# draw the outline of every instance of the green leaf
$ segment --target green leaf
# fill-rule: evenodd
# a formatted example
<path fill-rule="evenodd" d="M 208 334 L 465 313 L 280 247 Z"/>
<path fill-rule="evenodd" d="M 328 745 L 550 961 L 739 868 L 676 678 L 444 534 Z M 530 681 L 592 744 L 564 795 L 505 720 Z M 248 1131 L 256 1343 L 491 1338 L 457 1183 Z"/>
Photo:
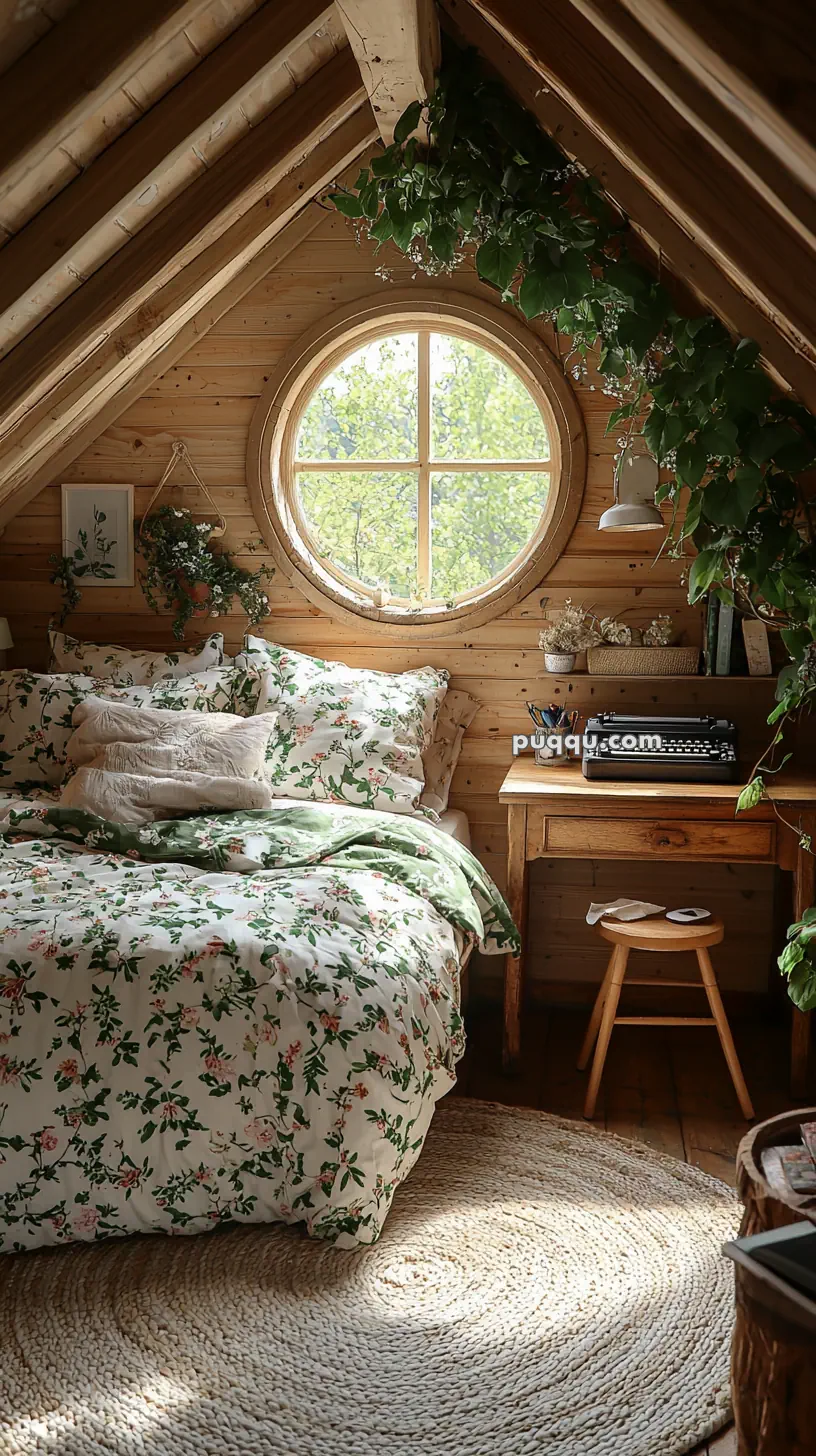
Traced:
<path fill-rule="evenodd" d="M 643 430 L 643 438 L 649 450 L 659 461 L 662 457 L 662 440 L 666 417 L 665 413 L 659 406 L 653 406 L 645 422 Z"/>
<path fill-rule="evenodd" d="M 551 310 L 553 306 L 552 274 L 547 275 L 535 270 L 528 270 L 519 288 L 518 299 L 519 306 L 527 319 L 532 319 L 547 311 Z"/>
<path fill-rule="evenodd" d="M 479 204 L 478 194 L 472 193 L 456 203 L 454 207 L 454 214 L 457 222 L 464 232 L 468 233 L 472 230 Z"/>
<path fill-rule="evenodd" d="M 373 238 L 381 244 L 391 239 L 393 235 L 393 222 L 387 211 L 383 210 L 377 220 L 369 229 L 369 236 Z"/>
<path fill-rule="evenodd" d="M 475 261 L 479 276 L 493 284 L 504 292 L 509 288 L 521 260 L 523 249 L 518 242 L 504 243 L 494 236 L 488 238 L 477 250 Z"/>
<path fill-rule="evenodd" d="M 741 485 L 721 474 L 710 481 L 703 492 L 703 511 L 707 518 L 715 524 L 743 528 L 756 498 L 756 488 L 750 482 Z"/>
<path fill-rule="evenodd" d="M 405 143 L 418 126 L 422 115 L 423 103 L 418 100 L 411 103 L 402 114 L 394 128 L 394 140 L 396 144 L 401 145 Z"/>
<path fill-rule="evenodd" d="M 678 446 L 685 437 L 687 432 L 687 422 L 683 417 L 675 413 L 669 413 L 666 417 L 661 440 L 661 451 L 663 456 L 667 455 Z"/>
<path fill-rule="evenodd" d="M 796 662 L 802 657 L 807 649 L 813 642 L 813 635 L 807 627 L 802 627 L 783 629 L 780 633 L 781 638 L 791 658 Z"/>
<path fill-rule="evenodd" d="M 731 421 L 724 419 L 718 419 L 704 429 L 699 436 L 700 446 L 706 450 L 708 457 L 720 459 L 724 457 L 733 458 L 738 452 L 736 427 Z"/>
<path fill-rule="evenodd" d="M 777 963 L 780 970 L 785 976 L 789 976 L 795 968 L 803 959 L 806 953 L 802 942 L 798 939 L 790 939 L 778 958 Z"/>
<path fill-rule="evenodd" d="M 455 249 L 458 235 L 456 229 L 447 223 L 441 223 L 432 228 L 428 236 L 428 245 L 435 256 L 444 263 L 451 263 L 455 255 Z"/>
<path fill-rule="evenodd" d="M 757 775 L 742 789 L 738 797 L 736 808 L 736 814 L 752 809 L 762 800 L 765 789 L 764 780 L 761 775 Z"/>
<path fill-rule="evenodd" d="M 357 218 L 363 216 L 363 208 L 359 197 L 348 193 L 329 194 L 329 199 L 334 205 L 338 212 L 349 218 Z"/>
<path fill-rule="evenodd" d="M 703 492 L 697 491 L 692 497 L 687 508 L 681 534 L 681 539 L 692 536 L 698 526 L 701 516 Z"/>
<path fill-rule="evenodd" d="M 692 441 L 686 441 L 678 446 L 676 458 L 676 473 L 681 482 L 688 487 L 693 488 L 699 485 L 707 468 L 708 456 L 704 446 L 696 439 Z"/>
<path fill-rule="evenodd" d="M 776 455 L 777 450 L 782 449 L 785 445 L 797 443 L 801 438 L 797 430 L 789 424 L 781 422 L 774 422 L 762 426 L 751 434 L 748 444 L 748 454 L 756 465 L 762 465 Z"/>
<path fill-rule="evenodd" d="M 383 179 L 393 179 L 400 173 L 402 162 L 402 154 L 400 148 L 396 146 L 392 146 L 384 151 L 379 155 L 372 158 L 371 163 L 371 171 L 375 177 Z"/>
<path fill-rule="evenodd" d="M 613 410 L 610 414 L 606 427 L 605 434 L 609 434 L 612 429 L 622 421 L 631 418 L 634 410 L 634 404 L 629 402 Z"/>
<path fill-rule="evenodd" d="M 785 471 L 795 475 L 812 468 L 816 462 L 816 446 L 801 435 L 798 440 L 785 445 L 774 451 L 773 458 L 774 465 Z"/>
<path fill-rule="evenodd" d="M 379 190 L 376 181 L 373 181 L 360 190 L 359 197 L 362 213 L 368 219 L 375 219 L 379 211 Z"/>
<path fill-rule="evenodd" d="M 700 599 L 722 573 L 724 562 L 724 551 L 711 548 L 700 552 L 693 561 L 689 575 L 689 600 L 692 604 Z"/>
<path fill-rule="evenodd" d="M 756 414 L 764 408 L 768 401 L 771 391 L 770 381 L 761 370 L 732 369 L 725 372 L 722 382 L 723 395 L 728 405 L 736 409 L 744 409 Z"/>
<path fill-rule="evenodd" d="M 788 991 L 790 998 L 800 1011 L 807 1012 L 816 1009 L 816 969 L 808 956 L 803 958 L 789 973 Z"/>

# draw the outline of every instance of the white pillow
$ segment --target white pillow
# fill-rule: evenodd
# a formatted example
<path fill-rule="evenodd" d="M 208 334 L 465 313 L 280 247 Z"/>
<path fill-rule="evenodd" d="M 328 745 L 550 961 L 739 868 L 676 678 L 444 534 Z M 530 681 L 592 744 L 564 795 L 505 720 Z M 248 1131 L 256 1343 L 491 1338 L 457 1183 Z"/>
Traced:
<path fill-rule="evenodd" d="M 271 744 L 267 769 L 275 794 L 285 797 L 338 802 L 391 812 L 412 813 L 417 808 L 424 783 L 422 755 L 432 739 L 437 716 L 447 689 L 448 673 L 431 667 L 396 675 L 352 668 L 338 662 L 326 662 L 248 635 L 244 652 L 235 657 L 238 665 L 264 668 L 257 712 L 276 711 L 279 732 Z"/>
<path fill-rule="evenodd" d="M 269 808 L 274 797 L 264 771 L 268 742 L 275 729 L 275 715 L 244 717 L 218 712 L 207 713 L 139 708 L 92 696 L 76 707 L 76 727 L 66 751 L 77 771 L 61 792 L 61 804 L 89 811 L 117 823 L 139 824 L 183 813 Z"/>
<path fill-rule="evenodd" d="M 223 633 L 213 633 L 192 649 L 159 653 L 137 650 L 111 644 L 85 643 L 60 631 L 50 630 L 51 664 L 53 672 L 74 672 L 105 679 L 123 686 L 148 684 L 157 679 L 174 678 L 224 665 Z"/>
<path fill-rule="evenodd" d="M 432 742 L 423 754 L 425 785 L 420 802 L 421 806 L 441 814 L 447 809 L 452 779 L 459 759 L 465 731 L 481 707 L 481 703 L 463 691 L 449 689 L 441 705 Z"/>
<path fill-rule="evenodd" d="M 53 785 L 61 784 L 65 775 L 67 744 L 72 732 L 72 714 L 77 705 L 107 685 L 91 677 L 78 674 L 41 674 L 18 669 L 0 673 L 0 789 Z"/>

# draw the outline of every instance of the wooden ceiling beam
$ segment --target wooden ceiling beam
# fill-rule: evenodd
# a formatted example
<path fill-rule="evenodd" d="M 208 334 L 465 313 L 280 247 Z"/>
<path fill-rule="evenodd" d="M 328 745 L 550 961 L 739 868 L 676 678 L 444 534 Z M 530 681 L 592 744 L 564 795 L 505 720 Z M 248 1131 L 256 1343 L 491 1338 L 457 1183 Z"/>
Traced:
<path fill-rule="evenodd" d="M 816 250 L 816 165 L 808 187 L 790 171 L 746 123 L 742 111 L 733 111 L 687 67 L 678 51 L 667 49 L 654 33 L 655 25 L 643 23 L 637 12 L 640 0 L 572 0 L 572 4 L 660 93 L 691 126 L 740 173 L 743 179 L 807 240 L 808 246 Z M 654 15 L 648 5 L 643 12 Z"/>
<path fill-rule="evenodd" d="M 323 68 L 87 282 L 0 364 L 0 500 L 15 492 L 35 470 L 40 469 L 62 443 L 97 414 L 99 409 L 247 264 L 296 212 L 375 139 L 375 128 L 353 56 L 344 50 Z"/>
<path fill-rule="evenodd" d="M 816 293 L 802 284 L 812 273 L 813 251 L 764 200 L 754 194 L 735 169 L 703 139 L 690 133 L 689 126 L 629 62 L 572 6 L 556 0 L 472 0 L 479 12 L 527 61 L 546 86 L 550 86 L 662 207 L 718 266 L 736 288 L 745 294 L 795 349 L 816 367 Z"/>
<path fill-rule="evenodd" d="M 169 169 L 203 130 L 239 104 L 245 93 L 267 73 L 282 66 L 294 50 L 330 17 L 333 7 L 330 0 L 285 0 L 280 4 L 265 4 L 104 152 L 4 247 L 0 264 L 0 326 L 34 290 L 41 290 L 70 260 L 72 249 L 83 243 L 142 191 L 155 171 Z"/>
<path fill-rule="evenodd" d="M 0 440 L 39 399 L 46 396 L 95 346 L 166 283 L 265 194 L 318 141 L 361 104 L 366 95 L 350 51 L 342 51 L 190 185 L 0 362 Z"/>
<path fill-rule="evenodd" d="M 670 269 L 737 333 L 756 339 L 770 370 L 816 412 L 816 368 L 779 333 L 763 312 L 733 284 L 710 257 L 618 157 L 554 90 L 541 84 L 540 75 L 508 40 L 498 33 L 468 0 L 442 0 L 443 11 L 453 26 L 458 40 L 476 48 L 520 103 L 531 112 L 568 155 L 596 178 L 604 190 L 664 256 Z"/>
<path fill-rule="evenodd" d="M 92 114 L 135 70 L 208 4 L 207 0 L 125 0 L 83 0 L 17 62 L 4 77 L 0 93 L 0 199 L 62 140 Z"/>
<path fill-rule="evenodd" d="M 811 190 L 816 192 L 816 30 L 812 0 L 731 0 L 714 4 L 709 0 L 622 0 L 634 16 L 679 61 L 777 157 L 779 162 Z"/>
<path fill-rule="evenodd" d="M 0 494 L 0 537 L 7 525 L 41 490 L 70 467 L 71 463 L 182 358 L 228 311 L 236 306 L 270 271 L 278 268 L 301 243 L 307 240 L 323 220 L 324 214 L 317 206 L 301 205 L 302 197 L 311 189 L 314 175 L 341 172 L 344 147 L 356 145 L 357 128 L 367 126 L 369 143 L 375 135 L 373 120 L 369 122 L 362 109 L 317 149 L 308 163 L 302 163 L 276 191 L 273 205 L 279 209 L 280 229 L 236 275 L 220 285 L 212 297 L 197 310 L 160 349 L 121 380 L 107 398 L 80 424 L 62 436 L 47 453 L 45 460 L 13 493 Z M 283 221 L 297 192 L 299 210 L 290 222 Z"/>
<path fill-rule="evenodd" d="M 381 136 L 387 147 L 393 142 L 394 127 L 406 108 L 416 100 L 425 100 L 432 91 L 440 59 L 440 39 L 435 0 L 337 0 L 337 6 L 369 96 Z"/>

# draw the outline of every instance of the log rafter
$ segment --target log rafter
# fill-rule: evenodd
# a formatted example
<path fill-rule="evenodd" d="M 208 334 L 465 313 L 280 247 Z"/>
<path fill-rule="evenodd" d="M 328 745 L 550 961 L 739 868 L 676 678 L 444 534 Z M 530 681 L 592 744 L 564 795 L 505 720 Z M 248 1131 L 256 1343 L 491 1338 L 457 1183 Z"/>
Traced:
<path fill-rule="evenodd" d="M 382 139 L 389 146 L 393 140 L 394 126 L 406 108 L 416 100 L 425 100 L 432 90 L 440 56 L 439 26 L 434 0 L 337 0 L 337 5 L 368 93 Z"/>
<path fill-rule="evenodd" d="M 803 238 L 790 230 L 776 212 L 746 186 L 736 171 L 703 139 L 692 135 L 688 124 L 616 49 L 577 10 L 556 0 L 539 0 L 535 7 L 526 0 L 472 0 L 475 7 L 492 28 L 522 56 L 543 85 L 551 88 L 623 167 L 714 263 L 735 289 L 743 294 L 795 351 L 816 370 L 816 295 L 801 285 L 812 269 L 813 254 Z"/>
<path fill-rule="evenodd" d="M 652 11 L 628 0 L 571 0 L 573 4 L 624 57 L 629 60 L 691 126 L 739 172 L 745 184 L 758 192 L 795 229 L 799 231 L 811 248 L 816 248 L 816 164 L 808 185 L 781 163 L 778 154 L 758 137 L 740 109 L 732 110 L 716 90 L 710 90 L 687 64 L 689 54 L 678 45 L 668 50 L 655 33 L 656 27 L 646 22 Z"/>
<path fill-rule="evenodd" d="M 793 389 L 806 404 L 816 411 L 816 372 L 807 358 L 780 333 L 762 310 L 735 286 L 697 242 L 568 104 L 550 87 L 542 85 L 540 77 L 510 41 L 496 31 L 468 0 L 442 0 L 443 9 L 459 40 L 476 48 L 509 89 L 555 139 L 567 154 L 595 176 L 608 195 L 629 215 L 633 223 L 661 253 L 678 278 L 685 283 L 736 332 L 755 338 L 776 381 Z"/>
<path fill-rule="evenodd" d="M 19 318 L 24 302 L 42 290 L 70 265 L 72 250 L 81 243 L 87 256 L 89 240 L 145 187 L 153 174 L 166 172 L 204 129 L 213 127 L 223 114 L 238 106 L 243 96 L 267 74 L 281 67 L 300 43 L 326 21 L 333 9 L 328 0 L 286 0 L 280 5 L 265 5 L 107 149 L 3 248 L 0 270 L 0 351 L 5 352 L 38 322 L 35 315 L 25 327 Z M 1 344 L 6 327 L 11 334 L 11 344 Z"/>
<path fill-rule="evenodd" d="M 743 0 L 712 4 L 710 0 L 621 0 L 646 29 L 757 136 L 790 172 L 816 193 L 816 30 L 812 0 L 778 0 L 771 6 L 764 0 Z"/>
<path fill-rule="evenodd" d="M 140 0 L 136 3 L 115 4 L 110 0 L 82 0 L 66 17 L 26 53 L 5 76 L 0 92 L 0 197 L 4 196 L 66 136 L 93 113 L 148 57 L 207 6 L 209 0 Z"/>
<path fill-rule="evenodd" d="M 26 486 L 66 442 L 224 286 L 244 268 L 291 217 L 374 139 L 375 132 L 357 67 L 348 50 L 343 50 L 189 188 L 0 363 L 0 413 L 4 420 L 0 444 L 0 500 Z"/>

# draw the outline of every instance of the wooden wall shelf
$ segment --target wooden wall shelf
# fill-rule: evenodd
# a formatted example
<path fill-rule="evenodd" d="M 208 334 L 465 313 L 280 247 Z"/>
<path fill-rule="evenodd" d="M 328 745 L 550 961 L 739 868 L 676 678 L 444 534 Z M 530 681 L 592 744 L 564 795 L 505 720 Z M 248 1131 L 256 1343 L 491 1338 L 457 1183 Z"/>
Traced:
<path fill-rule="evenodd" d="M 545 671 L 540 676 L 569 682 L 577 680 L 601 683 L 631 682 L 656 683 L 674 682 L 705 683 L 732 683 L 736 682 L 767 683 L 776 681 L 776 675 L 740 675 L 662 674 L 658 675 L 642 674 L 613 674 L 607 675 L 590 673 L 586 671 L 567 673 L 550 673 Z"/>

